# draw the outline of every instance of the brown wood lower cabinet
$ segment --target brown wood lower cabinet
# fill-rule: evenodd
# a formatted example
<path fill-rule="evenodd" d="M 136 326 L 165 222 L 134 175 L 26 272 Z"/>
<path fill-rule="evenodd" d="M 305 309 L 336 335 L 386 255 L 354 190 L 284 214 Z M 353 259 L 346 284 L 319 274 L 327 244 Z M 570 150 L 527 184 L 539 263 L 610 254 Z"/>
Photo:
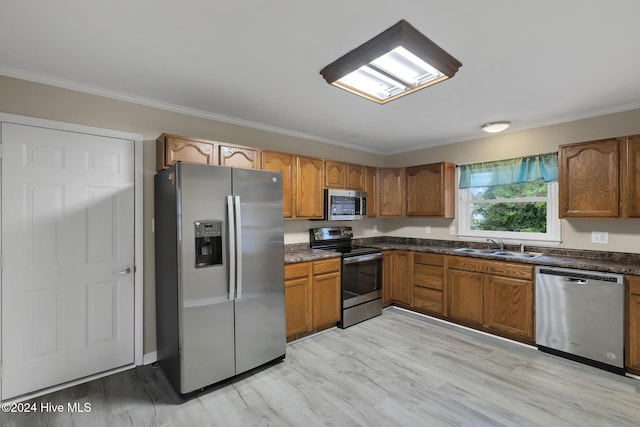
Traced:
<path fill-rule="evenodd" d="M 285 301 L 286 323 L 286 335 L 288 339 L 307 332 L 311 330 L 311 288 L 310 284 L 311 272 L 311 262 L 303 262 L 305 263 L 289 264 L 285 266 Z"/>
<path fill-rule="evenodd" d="M 627 300 L 627 316 L 626 347 L 627 351 L 626 358 L 626 365 L 627 371 L 640 376 L 640 276 L 626 276 L 628 285 Z"/>
<path fill-rule="evenodd" d="M 340 259 L 331 259 L 329 260 L 317 261 L 313 263 L 312 304 L 312 329 L 317 330 L 333 326 L 340 321 L 340 295 L 341 291 L 340 276 Z"/>
<path fill-rule="evenodd" d="M 448 277 L 447 289 L 448 299 L 448 317 L 459 322 L 476 326 L 481 326 L 483 322 L 484 300 L 484 275 L 476 272 L 468 271 L 449 270 L 447 273 Z"/>
<path fill-rule="evenodd" d="M 439 254 L 419 253 L 413 253 L 413 304 L 416 309 L 442 316 L 444 313 L 444 256 Z"/>
<path fill-rule="evenodd" d="M 413 306 L 413 291 L 411 283 L 412 251 L 392 251 L 392 297 L 393 301 L 402 305 L 409 307 Z"/>
<path fill-rule="evenodd" d="M 506 334 L 533 339 L 533 282 L 529 280 L 516 279 L 507 277 L 493 276 L 488 276 L 485 283 L 484 292 L 485 299 L 484 304 L 484 321 L 487 328 L 504 332 Z"/>
<path fill-rule="evenodd" d="M 336 325 L 340 319 L 340 268 L 341 264 L 339 257 L 325 260 L 290 264 L 285 265 L 285 301 L 286 323 L 286 335 L 288 340 L 307 333 Z"/>
<path fill-rule="evenodd" d="M 530 265 L 508 262 L 485 260 L 466 257 L 455 257 L 449 256 L 447 274 L 448 315 L 450 319 L 503 336 L 529 343 L 534 343 L 534 314 L 533 291 L 534 267 Z"/>
<path fill-rule="evenodd" d="M 384 307 L 391 305 L 393 301 L 392 293 L 393 275 L 393 258 L 392 251 L 384 251 L 383 254 L 382 279 L 382 302 Z"/>

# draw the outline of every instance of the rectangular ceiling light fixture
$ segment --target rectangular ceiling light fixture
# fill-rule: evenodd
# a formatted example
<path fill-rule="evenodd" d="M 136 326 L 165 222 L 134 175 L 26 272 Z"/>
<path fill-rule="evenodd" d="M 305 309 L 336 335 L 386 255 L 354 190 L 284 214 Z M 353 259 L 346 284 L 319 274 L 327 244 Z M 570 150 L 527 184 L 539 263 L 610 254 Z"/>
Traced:
<path fill-rule="evenodd" d="M 423 88 L 453 77 L 462 64 L 403 19 L 390 28 L 323 68 L 320 73 L 328 83 L 381 104 L 385 103 Z"/>

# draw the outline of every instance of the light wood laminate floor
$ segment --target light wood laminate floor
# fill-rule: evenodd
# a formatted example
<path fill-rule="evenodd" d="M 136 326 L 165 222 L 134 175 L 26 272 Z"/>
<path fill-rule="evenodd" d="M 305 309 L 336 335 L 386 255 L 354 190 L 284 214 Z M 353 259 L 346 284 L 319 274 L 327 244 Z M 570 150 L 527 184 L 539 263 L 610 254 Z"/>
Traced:
<path fill-rule="evenodd" d="M 0 414 L 0 424 L 4 426 L 275 426 L 439 426 L 443 425 L 482 426 L 640 426 L 640 381 L 613 374 L 540 352 L 535 349 L 462 329 L 396 309 L 388 309 L 381 316 L 344 330 L 335 329 L 288 344 L 286 361 L 210 389 L 184 402 L 176 396 L 159 369 L 145 366 L 34 399 L 33 403 L 67 404 L 75 402 L 91 404 L 91 413 Z"/>

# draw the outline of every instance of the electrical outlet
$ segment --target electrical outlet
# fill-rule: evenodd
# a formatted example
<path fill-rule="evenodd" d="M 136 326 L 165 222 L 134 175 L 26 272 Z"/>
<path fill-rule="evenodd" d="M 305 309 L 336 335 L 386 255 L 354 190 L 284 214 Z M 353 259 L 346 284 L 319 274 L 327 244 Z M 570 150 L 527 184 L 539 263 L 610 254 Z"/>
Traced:
<path fill-rule="evenodd" d="M 425 226 L 425 234 L 430 234 L 431 232 L 431 227 L 429 226 Z"/>
<path fill-rule="evenodd" d="M 378 228 L 377 225 L 373 225 L 373 233 L 377 233 L 378 232 Z"/>
<path fill-rule="evenodd" d="M 451 225 L 449 228 L 450 235 L 456 235 L 456 227 L 455 225 Z"/>
<path fill-rule="evenodd" d="M 591 242 L 597 244 L 608 244 L 608 232 L 597 232 L 593 231 L 591 237 Z"/>

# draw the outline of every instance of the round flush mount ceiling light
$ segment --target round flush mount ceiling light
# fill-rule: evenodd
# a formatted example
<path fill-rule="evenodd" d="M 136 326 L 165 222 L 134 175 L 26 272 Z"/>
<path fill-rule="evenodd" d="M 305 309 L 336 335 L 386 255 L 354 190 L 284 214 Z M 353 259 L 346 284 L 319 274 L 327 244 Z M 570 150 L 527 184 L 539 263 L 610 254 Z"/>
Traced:
<path fill-rule="evenodd" d="M 488 133 L 498 133 L 503 131 L 507 129 L 511 124 L 509 121 L 499 121 L 501 122 L 497 122 L 487 123 L 481 126 L 482 130 Z"/>

